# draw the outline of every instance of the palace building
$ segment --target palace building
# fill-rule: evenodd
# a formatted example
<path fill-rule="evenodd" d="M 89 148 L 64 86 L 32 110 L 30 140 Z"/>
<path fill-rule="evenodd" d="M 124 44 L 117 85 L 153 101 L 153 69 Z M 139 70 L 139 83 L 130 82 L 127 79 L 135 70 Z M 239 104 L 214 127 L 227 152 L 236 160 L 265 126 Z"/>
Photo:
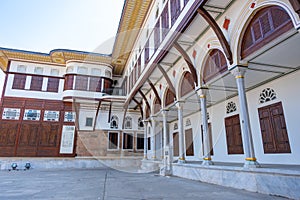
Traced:
<path fill-rule="evenodd" d="M 217 169 L 211 167 L 223 164 L 236 166 L 237 164 L 249 170 L 255 170 L 263 165 L 300 165 L 300 148 L 299 121 L 297 115 L 300 111 L 298 100 L 300 95 L 298 87 L 300 83 L 300 0 L 142 0 L 125 0 L 112 55 L 61 49 L 53 50 L 48 54 L 0 48 L 1 82 L 0 157 L 89 157 L 110 158 L 131 157 L 143 159 L 142 168 L 160 168 L 162 175 L 171 174 L 194 179 L 193 175 L 187 175 L 187 171 L 195 165 L 204 166 L 200 169 Z"/>

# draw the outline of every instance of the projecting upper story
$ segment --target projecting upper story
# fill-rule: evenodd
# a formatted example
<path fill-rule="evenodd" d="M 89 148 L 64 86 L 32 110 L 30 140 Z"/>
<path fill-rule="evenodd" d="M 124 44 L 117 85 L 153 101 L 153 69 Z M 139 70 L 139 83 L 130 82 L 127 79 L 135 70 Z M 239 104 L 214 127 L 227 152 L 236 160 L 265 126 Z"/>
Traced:
<path fill-rule="evenodd" d="M 70 101 L 74 98 L 91 99 L 99 99 L 104 96 L 110 96 L 114 95 L 118 96 L 123 95 L 123 91 L 118 86 L 119 77 L 113 77 L 113 67 L 110 65 L 111 57 L 100 54 L 67 50 L 54 50 L 47 54 L 10 49 L 0 49 L 0 58 L 2 71 L 0 75 L 1 83 L 1 89 L 4 90 L 3 97 L 14 97 L 59 100 Z"/>

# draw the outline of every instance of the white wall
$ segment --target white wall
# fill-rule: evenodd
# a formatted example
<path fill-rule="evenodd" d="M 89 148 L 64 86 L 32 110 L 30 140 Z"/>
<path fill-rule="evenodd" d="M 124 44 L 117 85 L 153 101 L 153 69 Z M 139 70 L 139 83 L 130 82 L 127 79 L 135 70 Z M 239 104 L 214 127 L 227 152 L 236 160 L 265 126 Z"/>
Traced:
<path fill-rule="evenodd" d="M 300 99 L 299 87 L 300 83 L 300 71 L 295 72 L 273 81 L 256 88 L 248 92 L 247 93 L 250 121 L 256 156 L 259 163 L 272 164 L 300 164 L 299 154 L 300 156 L 300 136 L 299 132 L 300 128 L 298 112 L 300 113 L 299 99 Z M 258 113 L 258 108 L 281 101 L 282 102 L 289 140 L 291 149 L 291 153 L 264 154 L 261 132 Z M 232 115 L 239 114 L 239 104 L 238 97 L 234 97 L 207 109 L 210 116 L 210 121 L 212 125 L 212 135 L 214 155 L 212 158 L 213 161 L 224 162 L 232 162 L 243 163 L 245 158 L 245 154 L 239 155 L 227 155 L 227 149 L 226 136 L 224 120 L 227 117 Z M 184 122 L 190 117 L 193 130 L 195 157 L 186 157 L 187 160 L 201 160 L 202 156 L 201 131 L 200 127 L 201 121 L 201 116 L 199 112 L 185 118 L 184 117 Z M 268 88 L 268 87 L 274 89 L 277 95 L 277 100 L 263 104 L 259 104 L 259 96 L 263 89 Z M 230 114 L 226 114 L 226 104 L 231 101 L 235 102 L 237 106 L 237 111 Z M 177 121 L 170 124 L 170 138 L 172 138 L 172 134 L 174 131 L 174 123 L 177 123 Z"/>

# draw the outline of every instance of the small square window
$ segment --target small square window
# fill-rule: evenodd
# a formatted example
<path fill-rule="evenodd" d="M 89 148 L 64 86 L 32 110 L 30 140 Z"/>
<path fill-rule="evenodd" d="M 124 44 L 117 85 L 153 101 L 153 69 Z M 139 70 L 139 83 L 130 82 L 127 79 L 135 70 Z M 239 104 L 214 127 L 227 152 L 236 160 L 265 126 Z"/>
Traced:
<path fill-rule="evenodd" d="M 86 122 L 85 126 L 87 126 L 92 127 L 93 125 L 93 118 L 86 117 L 88 118 L 86 118 Z"/>
<path fill-rule="evenodd" d="M 65 111 L 64 122 L 75 122 L 75 112 L 66 112 Z"/>

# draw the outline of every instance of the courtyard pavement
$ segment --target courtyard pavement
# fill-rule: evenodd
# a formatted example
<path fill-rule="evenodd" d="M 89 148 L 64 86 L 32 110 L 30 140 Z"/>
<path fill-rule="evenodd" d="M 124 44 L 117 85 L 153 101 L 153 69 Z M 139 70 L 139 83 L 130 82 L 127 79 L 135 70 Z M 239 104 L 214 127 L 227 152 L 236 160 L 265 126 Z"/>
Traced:
<path fill-rule="evenodd" d="M 255 193 L 209 184 L 199 182 L 175 177 L 163 177 L 159 176 L 154 173 L 144 174 L 129 173 L 108 169 L 86 169 L 42 170 L 33 169 L 25 171 L 0 171 L 0 200 L 26 200 L 37 199 L 42 200 L 46 199 L 61 200 L 153 200 L 198 200 L 202 199 L 209 200 L 213 200 L 220 199 L 225 200 L 272 199 L 285 199 L 283 198 Z"/>

